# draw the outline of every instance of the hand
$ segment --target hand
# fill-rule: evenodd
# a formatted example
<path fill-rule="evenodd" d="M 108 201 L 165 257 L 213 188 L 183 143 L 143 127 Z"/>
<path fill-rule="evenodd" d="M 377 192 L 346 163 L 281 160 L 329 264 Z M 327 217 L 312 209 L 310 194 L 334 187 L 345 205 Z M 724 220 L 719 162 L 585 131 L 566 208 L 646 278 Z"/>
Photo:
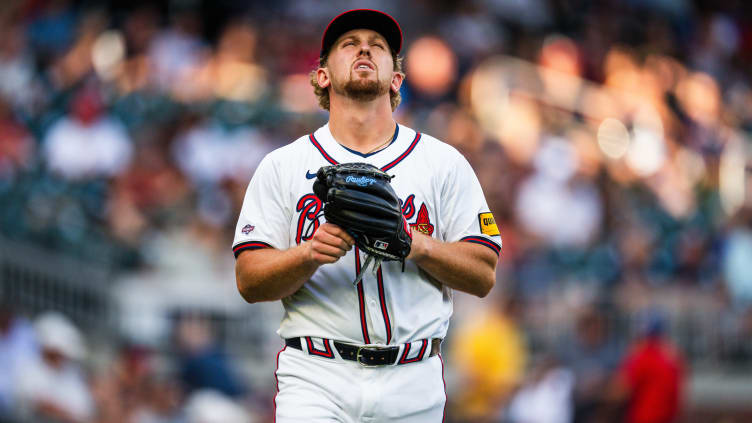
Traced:
<path fill-rule="evenodd" d="M 311 240 L 306 243 L 307 251 L 306 249 L 307 256 L 310 260 L 318 265 L 336 262 L 341 257 L 351 250 L 354 244 L 354 239 L 344 230 L 338 226 L 330 223 L 323 223 L 316 231 Z"/>

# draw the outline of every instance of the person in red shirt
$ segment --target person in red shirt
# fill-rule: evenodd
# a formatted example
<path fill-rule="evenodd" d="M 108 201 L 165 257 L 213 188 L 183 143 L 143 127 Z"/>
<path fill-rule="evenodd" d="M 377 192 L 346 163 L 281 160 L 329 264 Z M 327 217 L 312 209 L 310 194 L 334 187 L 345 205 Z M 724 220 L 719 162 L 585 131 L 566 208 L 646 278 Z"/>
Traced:
<path fill-rule="evenodd" d="M 684 361 L 682 355 L 665 335 L 665 318 L 659 312 L 650 312 L 647 318 L 641 336 L 630 349 L 620 366 L 617 373 L 614 392 L 615 396 L 625 404 L 623 421 L 627 423 L 669 423 L 677 421 L 682 409 L 685 374 Z"/>

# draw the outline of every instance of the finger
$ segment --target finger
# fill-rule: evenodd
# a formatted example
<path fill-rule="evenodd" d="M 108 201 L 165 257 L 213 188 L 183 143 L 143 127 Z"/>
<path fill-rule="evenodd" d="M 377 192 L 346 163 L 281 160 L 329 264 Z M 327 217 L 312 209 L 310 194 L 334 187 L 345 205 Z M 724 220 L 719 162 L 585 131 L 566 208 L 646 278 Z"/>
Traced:
<path fill-rule="evenodd" d="M 312 256 L 314 260 L 318 263 L 323 264 L 327 264 L 336 262 L 339 258 L 340 257 L 334 257 L 327 255 L 321 254 L 314 252 Z"/>
<path fill-rule="evenodd" d="M 350 248 L 355 244 L 355 240 L 354 239 L 351 235 L 344 231 L 343 232 L 342 240 L 343 238 L 347 243 Z"/>
<path fill-rule="evenodd" d="M 342 248 L 324 243 L 314 239 L 312 246 L 313 250 L 318 253 L 338 258 L 344 256 L 348 250 L 343 250 Z"/>
<path fill-rule="evenodd" d="M 321 226 L 323 227 L 327 225 L 325 232 L 342 239 L 349 244 L 349 246 L 354 245 L 354 238 L 339 226 L 328 222 Z"/>
<path fill-rule="evenodd" d="M 305 243 L 309 251 L 308 254 L 311 259 L 312 260 L 320 265 L 322 264 L 333 263 L 337 261 L 341 257 L 337 256 L 333 256 L 326 254 L 324 254 L 317 250 L 317 245 L 321 244 L 314 240 L 312 240 Z"/>
<path fill-rule="evenodd" d="M 315 237 L 315 239 L 325 244 L 340 248 L 345 251 L 350 250 L 352 245 L 350 244 L 344 239 L 335 235 L 326 232 L 322 232 L 322 233 Z"/>

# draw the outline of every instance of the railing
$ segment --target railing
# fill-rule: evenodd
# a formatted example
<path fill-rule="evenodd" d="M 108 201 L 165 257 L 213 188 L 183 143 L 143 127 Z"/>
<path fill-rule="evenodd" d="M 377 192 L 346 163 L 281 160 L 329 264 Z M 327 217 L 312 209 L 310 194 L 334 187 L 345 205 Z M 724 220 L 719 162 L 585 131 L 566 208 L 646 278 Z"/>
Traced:
<path fill-rule="evenodd" d="M 142 304 L 124 309 L 117 283 L 123 277 L 107 267 L 90 263 L 32 245 L 0 238 L 0 304 L 8 303 L 17 311 L 29 316 L 34 316 L 45 311 L 54 310 L 66 315 L 79 327 L 92 346 L 115 345 L 124 340 L 138 342 L 142 340 L 129 336 L 125 327 L 150 327 L 156 319 L 161 329 L 160 335 L 148 341 L 149 346 L 168 354 L 173 352 L 172 326 L 180 312 L 203 316 L 210 322 L 217 340 L 231 353 L 246 357 L 260 357 L 268 355 L 277 345 L 270 345 L 270 340 L 277 339 L 274 332 L 281 316 L 281 306 L 277 304 L 243 305 L 239 295 L 230 297 L 228 293 L 213 291 L 203 304 L 196 301 L 196 294 L 189 302 L 172 297 L 155 305 L 152 297 L 163 295 L 157 288 L 155 275 L 151 275 L 141 292 Z M 183 281 L 171 280 L 170 283 L 179 284 Z"/>
<path fill-rule="evenodd" d="M 108 287 L 110 280 L 110 273 L 109 269 L 72 259 L 55 252 L 34 246 L 7 240 L 0 238 L 0 299 L 20 311 L 30 314 L 34 314 L 48 310 L 53 310 L 63 313 L 71 319 L 88 334 L 99 336 L 105 334 L 111 326 L 112 319 Z"/>

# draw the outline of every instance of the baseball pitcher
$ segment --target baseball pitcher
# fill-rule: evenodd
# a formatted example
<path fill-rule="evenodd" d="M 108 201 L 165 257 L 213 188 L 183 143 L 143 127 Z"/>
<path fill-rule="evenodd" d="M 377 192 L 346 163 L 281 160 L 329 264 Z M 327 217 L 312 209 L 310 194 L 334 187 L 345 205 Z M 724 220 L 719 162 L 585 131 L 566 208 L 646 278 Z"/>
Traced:
<path fill-rule="evenodd" d="M 452 311 L 452 292 L 457 289 L 483 298 L 494 286 L 496 265 L 501 247 L 500 235 L 472 167 L 454 148 L 430 136 L 396 123 L 391 114 L 400 102 L 399 89 L 405 77 L 401 64 L 402 31 L 393 17 L 375 10 L 350 10 L 334 18 L 323 33 L 319 67 L 311 73 L 311 83 L 322 107 L 330 112 L 328 124 L 265 156 L 249 183 L 237 225 L 233 247 L 236 258 L 236 283 L 241 296 L 249 302 L 282 300 L 285 313 L 278 331 L 286 346 L 277 355 L 276 422 L 439 422 L 443 420 L 446 397 L 440 351 Z"/>

